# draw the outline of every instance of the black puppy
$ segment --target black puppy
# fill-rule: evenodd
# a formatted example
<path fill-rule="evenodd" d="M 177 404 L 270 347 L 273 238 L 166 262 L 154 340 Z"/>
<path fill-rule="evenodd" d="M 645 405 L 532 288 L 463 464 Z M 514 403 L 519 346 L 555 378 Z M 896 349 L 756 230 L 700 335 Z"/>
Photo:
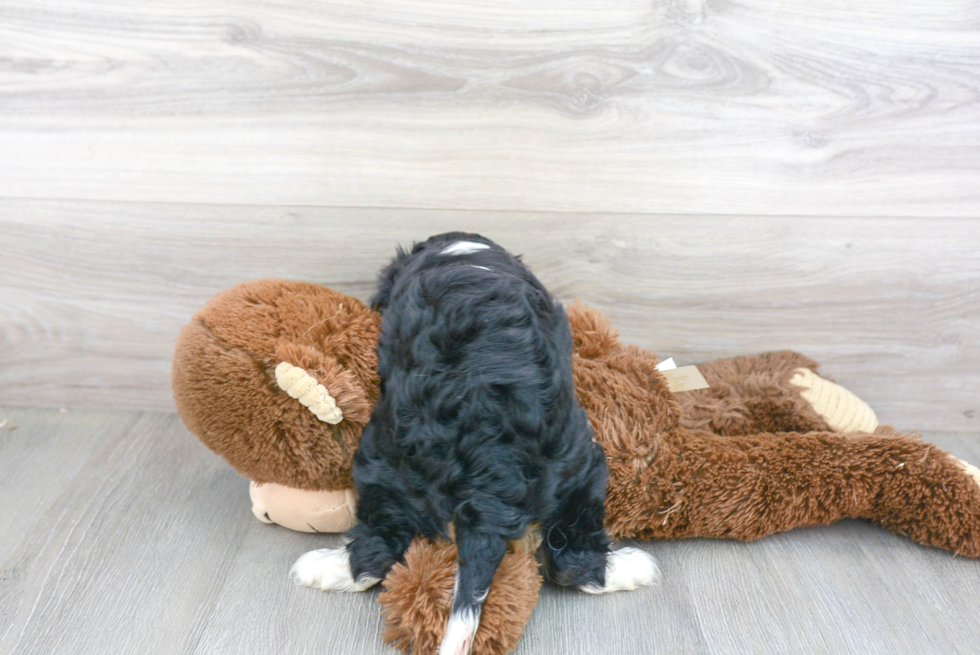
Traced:
<path fill-rule="evenodd" d="M 378 355 L 382 395 L 362 436 L 352 471 L 359 497 L 358 524 L 350 532 L 346 549 L 324 549 L 308 553 L 295 563 L 291 573 L 298 583 L 333 590 L 361 591 L 377 583 L 403 555 L 414 535 L 447 536 L 452 526 L 460 557 L 452 610 L 440 654 L 469 653 L 492 578 L 505 553 L 508 541 L 520 538 L 533 524 L 542 526 L 545 569 L 550 580 L 561 585 L 575 585 L 594 593 L 626 589 L 653 582 L 658 574 L 654 560 L 640 549 L 622 549 L 611 554 L 603 523 L 607 468 L 602 448 L 596 443 L 586 415 L 575 399 L 571 367 L 572 341 L 566 314 L 520 260 L 489 240 L 474 234 L 451 233 L 433 237 L 398 256 L 383 272 L 373 306 L 383 314 Z"/>

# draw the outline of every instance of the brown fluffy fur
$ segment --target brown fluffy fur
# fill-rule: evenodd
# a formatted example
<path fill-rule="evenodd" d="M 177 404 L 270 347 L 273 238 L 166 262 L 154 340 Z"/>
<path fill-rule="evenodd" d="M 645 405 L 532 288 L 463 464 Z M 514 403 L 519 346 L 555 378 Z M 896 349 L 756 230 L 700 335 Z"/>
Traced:
<path fill-rule="evenodd" d="M 404 562 L 394 566 L 384 581 L 385 591 L 379 595 L 378 601 L 384 608 L 386 623 L 383 639 L 406 653 L 417 655 L 437 652 L 446 628 L 452 600 L 456 566 L 456 546 L 450 542 L 432 543 L 417 537 L 406 552 Z M 493 579 L 480 619 L 480 626 L 472 651 L 481 655 L 501 655 L 514 649 L 537 602 L 542 580 L 532 548 L 521 542 L 514 542 L 505 556 Z"/>
<path fill-rule="evenodd" d="M 980 558 L 980 489 L 953 458 L 933 445 L 883 426 L 874 434 L 835 434 L 788 381 L 797 367 L 816 369 L 816 362 L 787 351 L 699 364 L 710 389 L 671 394 L 653 353 L 623 344 L 602 314 L 577 302 L 568 312 L 574 340 L 573 371 L 578 399 L 588 414 L 609 462 L 606 526 L 617 537 L 657 538 L 706 537 L 752 540 L 796 527 L 830 523 L 845 517 L 864 518 L 921 543 Z M 189 428 L 243 473 L 258 482 L 272 481 L 304 488 L 350 487 L 350 462 L 368 411 L 377 398 L 374 350 L 378 334 L 378 318 L 357 301 L 319 286 L 262 280 L 223 293 L 198 314 L 181 335 L 174 366 L 174 384 L 180 412 Z M 418 541 L 385 581 L 386 639 L 415 654 L 435 652 L 446 624 L 455 572 L 453 545 Z M 514 552 L 495 578 L 486 602 L 474 654 L 501 653 L 513 649 L 537 600 L 540 578 L 529 552 Z M 333 394 L 341 394 L 346 419 L 337 427 L 325 426 L 277 388 L 269 372 L 283 359 L 312 371 Z"/>
<path fill-rule="evenodd" d="M 619 344 L 611 327 L 597 311 L 577 304 L 568 311 L 574 334 L 588 333 L 588 359 L 575 354 L 574 371 L 577 396 L 590 417 L 610 464 L 606 524 L 614 536 L 653 539 L 695 537 L 731 538 L 748 541 L 793 528 L 829 523 L 844 518 L 865 518 L 922 543 L 972 557 L 980 557 L 980 488 L 946 452 L 916 438 L 884 427 L 875 434 L 841 434 L 832 432 L 787 381 L 798 366 L 815 369 L 817 364 L 798 354 L 785 352 L 723 360 L 699 366 L 713 388 L 673 395 L 650 352 Z M 721 435 L 698 428 L 708 423 L 721 430 Z M 722 419 L 714 423 L 711 409 L 717 405 Z M 693 408 L 691 421 L 683 413 Z"/>
<path fill-rule="evenodd" d="M 777 351 L 754 356 L 746 356 L 703 363 L 697 367 L 710 386 L 706 389 L 686 392 L 676 395 L 681 407 L 684 427 L 693 430 L 704 430 L 715 434 L 732 436 L 768 432 L 794 432 L 831 431 L 830 427 L 801 395 L 798 388 L 788 383 L 798 368 L 806 368 L 816 372 L 818 365 L 812 359 L 791 351 Z"/>
<path fill-rule="evenodd" d="M 257 483 L 273 482 L 306 490 L 342 489 L 353 487 L 350 470 L 361 432 L 380 393 L 375 349 L 380 331 L 380 317 L 358 300 L 319 285 L 281 280 L 261 280 L 240 285 L 218 295 L 197 313 L 179 335 L 171 378 L 178 410 L 188 428 L 241 473 Z M 327 388 L 345 415 L 336 427 L 322 422 L 276 385 L 274 369 L 282 360 L 304 368 Z"/>

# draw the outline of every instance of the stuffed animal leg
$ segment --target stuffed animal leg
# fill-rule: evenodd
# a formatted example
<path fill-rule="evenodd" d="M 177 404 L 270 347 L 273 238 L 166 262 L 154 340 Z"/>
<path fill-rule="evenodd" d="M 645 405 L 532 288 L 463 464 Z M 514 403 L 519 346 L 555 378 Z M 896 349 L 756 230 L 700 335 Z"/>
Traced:
<path fill-rule="evenodd" d="M 980 557 L 980 476 L 976 468 L 911 435 L 901 435 L 888 425 L 880 427 L 872 410 L 851 392 L 816 374 L 817 364 L 796 352 L 784 351 L 710 362 L 697 366 L 711 387 L 675 395 L 681 408 L 681 425 L 690 429 L 674 442 L 672 452 L 680 458 L 682 469 L 703 471 L 711 479 L 712 492 L 702 495 L 704 475 L 690 480 L 685 495 L 731 508 L 723 512 L 712 511 L 698 518 L 681 511 L 681 495 L 669 495 L 663 524 L 653 531 L 652 537 L 705 536 L 750 540 L 796 527 L 828 523 L 844 518 L 863 518 L 922 543 L 972 557 Z M 674 488 L 680 490 L 684 477 L 682 473 L 673 477 Z M 699 463 L 698 458 L 710 458 L 711 464 Z M 732 441 L 728 436 L 750 437 Z"/>
<path fill-rule="evenodd" d="M 873 432 L 878 426 L 877 417 L 867 403 L 845 388 L 817 374 L 819 364 L 804 355 L 790 351 L 776 351 L 762 354 L 715 360 L 698 365 L 698 369 L 708 383 L 710 388 L 676 393 L 682 414 L 682 424 L 689 429 L 703 430 L 721 435 L 743 435 L 767 432 L 800 432 L 823 431 L 846 432 Z"/>
<path fill-rule="evenodd" d="M 629 493 L 610 493 L 607 525 L 614 536 L 653 539 L 696 537 L 730 538 L 748 541 L 797 527 L 827 524 L 845 518 L 869 519 L 881 526 L 925 544 L 970 557 L 980 557 L 980 477 L 977 470 L 929 443 L 901 434 L 779 433 L 732 437 L 691 430 L 664 440 L 650 464 L 638 470 L 628 458 L 617 457 L 611 477 Z M 644 498 L 651 503 L 646 506 L 636 501 Z M 636 492 L 645 487 L 644 497 Z"/>
<path fill-rule="evenodd" d="M 573 368 L 578 398 L 589 415 L 610 464 L 606 525 L 616 537 L 659 538 L 709 537 L 751 540 L 796 527 L 829 523 L 844 518 L 866 518 L 917 541 L 972 557 L 980 557 L 980 498 L 975 469 L 926 442 L 879 427 L 878 434 L 832 431 L 839 416 L 848 416 L 872 430 L 878 425 L 872 411 L 846 390 L 816 375 L 814 362 L 794 353 L 785 352 L 713 362 L 699 367 L 710 385 L 709 389 L 673 394 L 650 352 L 621 345 L 606 319 L 588 307 L 574 306 L 569 313 L 571 323 L 579 326 Z M 751 432 L 760 428 L 820 431 Z M 722 435 L 696 428 L 711 423 Z M 816 387 L 820 393 L 808 399 L 806 393 Z"/>

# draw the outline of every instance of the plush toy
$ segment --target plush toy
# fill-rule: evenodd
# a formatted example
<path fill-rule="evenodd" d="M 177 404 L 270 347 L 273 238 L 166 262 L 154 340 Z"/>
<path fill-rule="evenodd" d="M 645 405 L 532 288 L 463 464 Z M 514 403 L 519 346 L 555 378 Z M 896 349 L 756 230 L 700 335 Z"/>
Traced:
<path fill-rule="evenodd" d="M 980 557 L 980 471 L 930 444 L 878 423 L 871 409 L 849 391 L 818 375 L 815 361 L 788 351 L 711 362 L 697 366 L 709 388 L 673 393 L 652 352 L 623 344 L 601 313 L 578 303 L 567 309 L 574 339 L 573 370 L 578 400 L 588 414 L 609 462 L 606 525 L 614 537 L 650 539 L 705 537 L 751 540 L 796 527 L 825 524 L 844 518 L 864 518 L 921 543 L 970 557 Z M 252 481 L 253 511 L 259 519 L 306 531 L 343 531 L 354 521 L 354 499 L 350 469 L 358 437 L 379 394 L 374 351 L 380 327 L 379 317 L 355 299 L 317 285 L 262 279 L 223 292 L 197 313 L 179 337 L 172 380 L 178 409 L 190 431 Z M 435 652 L 448 618 L 455 569 L 453 545 L 417 540 L 384 581 L 385 638 L 408 653 Z M 504 653 L 514 648 L 536 603 L 540 584 L 532 538 L 513 545 L 490 587 L 473 653 Z"/>

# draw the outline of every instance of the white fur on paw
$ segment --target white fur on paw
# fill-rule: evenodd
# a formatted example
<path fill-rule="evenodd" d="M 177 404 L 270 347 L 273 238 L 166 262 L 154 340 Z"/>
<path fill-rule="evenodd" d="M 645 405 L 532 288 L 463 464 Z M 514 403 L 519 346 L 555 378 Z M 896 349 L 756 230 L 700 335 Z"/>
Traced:
<path fill-rule="evenodd" d="M 474 609 L 469 609 L 451 614 L 439 651 L 439 655 L 470 655 L 480 619 L 480 612 Z"/>
<path fill-rule="evenodd" d="M 352 577 L 350 570 L 349 555 L 345 547 L 320 549 L 307 552 L 296 561 L 290 571 L 290 577 L 296 584 L 318 588 L 325 591 L 338 591 L 359 592 L 364 591 L 378 583 L 380 579 L 363 575 L 355 581 Z"/>
<path fill-rule="evenodd" d="M 956 458 L 958 462 L 969 476 L 971 477 L 978 486 L 980 486 L 980 469 L 960 459 Z"/>
<path fill-rule="evenodd" d="M 633 590 L 639 587 L 654 584 L 660 581 L 660 571 L 655 559 L 643 550 L 630 547 L 626 547 L 615 551 L 611 551 L 608 555 L 605 577 L 605 585 L 601 587 L 590 585 L 579 587 L 582 591 L 595 594 L 606 593 L 623 590 Z"/>

